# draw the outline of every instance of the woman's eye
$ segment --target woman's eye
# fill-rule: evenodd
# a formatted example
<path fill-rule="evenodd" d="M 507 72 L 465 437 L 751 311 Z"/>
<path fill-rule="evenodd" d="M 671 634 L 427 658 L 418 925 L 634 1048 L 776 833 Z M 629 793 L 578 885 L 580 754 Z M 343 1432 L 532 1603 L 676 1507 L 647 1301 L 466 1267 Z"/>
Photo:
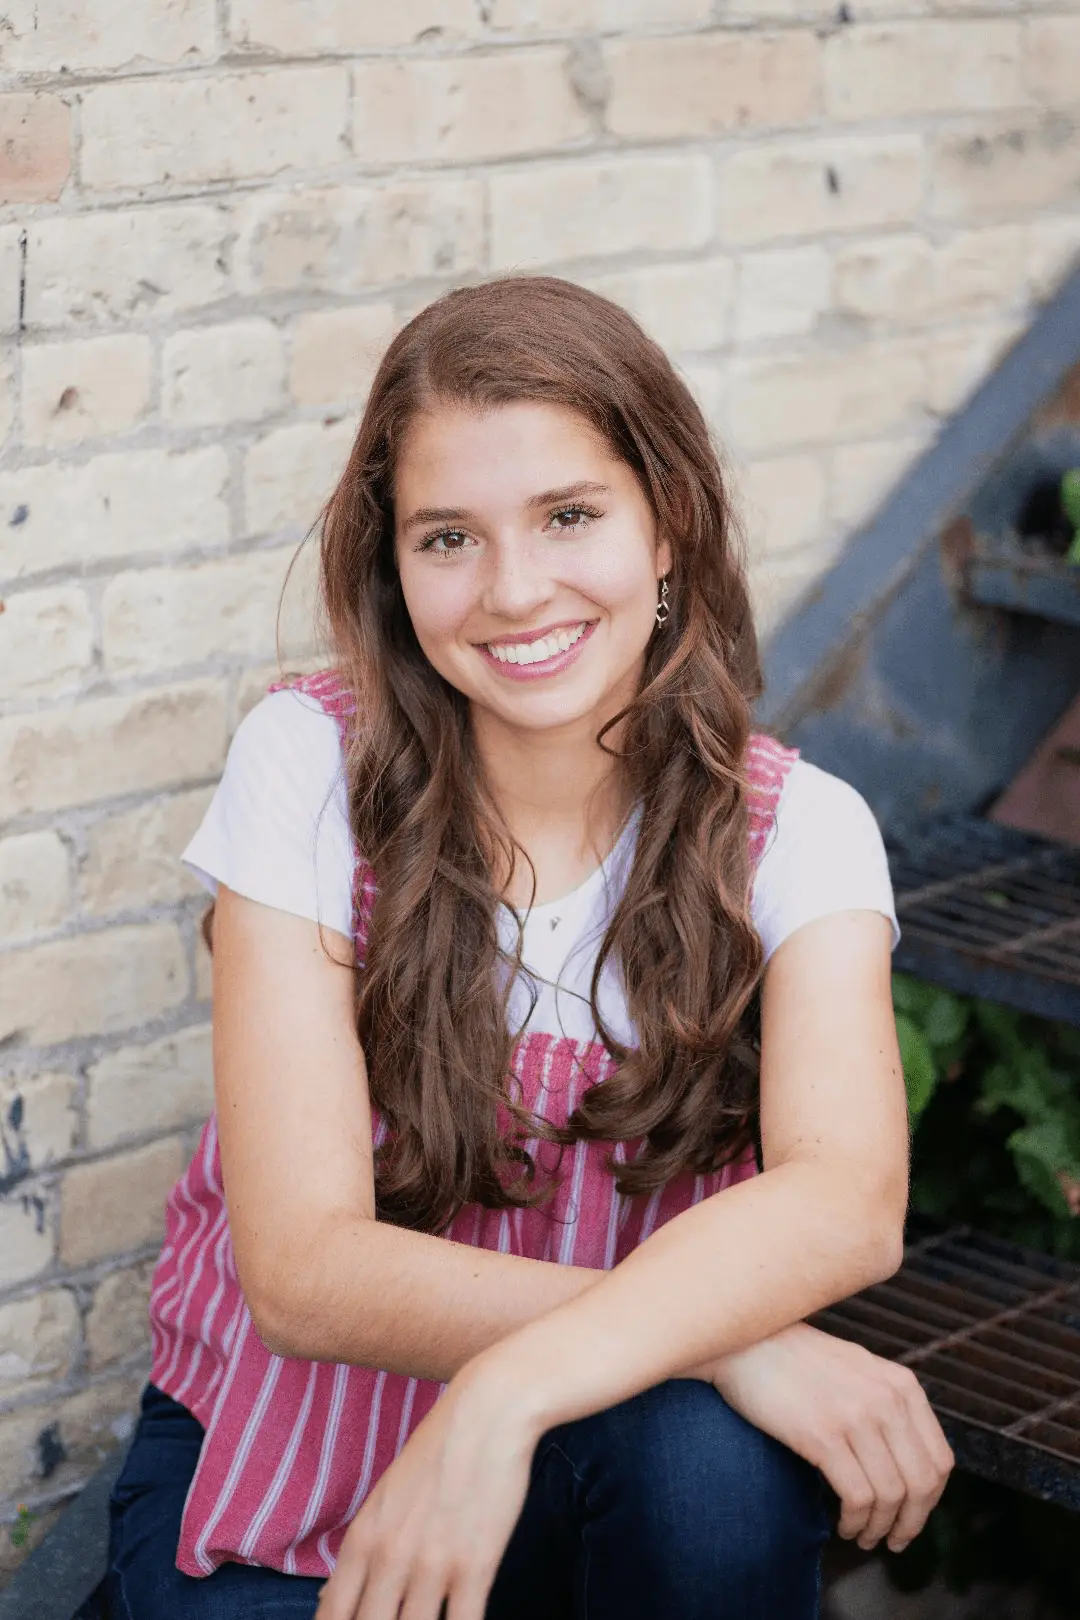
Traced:
<path fill-rule="evenodd" d="M 570 530 L 585 526 L 587 522 L 599 515 L 594 511 L 588 508 L 580 506 L 572 506 L 558 510 L 552 514 L 552 520 L 559 529 Z"/>
<path fill-rule="evenodd" d="M 438 555 L 447 555 L 464 549 L 461 544 L 450 544 L 439 547 L 435 542 L 464 542 L 468 538 L 463 531 L 444 530 L 427 537 L 420 547 L 421 551 L 433 551 Z"/>

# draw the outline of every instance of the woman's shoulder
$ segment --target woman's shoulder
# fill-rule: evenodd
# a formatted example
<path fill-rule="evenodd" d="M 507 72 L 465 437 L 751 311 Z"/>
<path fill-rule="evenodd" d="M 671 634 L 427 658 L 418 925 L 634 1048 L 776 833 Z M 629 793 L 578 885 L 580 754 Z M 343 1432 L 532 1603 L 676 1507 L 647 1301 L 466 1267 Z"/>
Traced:
<path fill-rule="evenodd" d="M 273 687 L 242 717 L 229 750 L 228 770 L 234 770 L 239 764 L 246 769 L 284 770 L 294 777 L 298 763 L 305 766 L 318 780 L 337 773 L 342 763 L 342 721 L 347 713 L 333 689 L 325 696 L 311 677 Z"/>
<path fill-rule="evenodd" d="M 893 921 L 894 945 L 899 939 L 887 854 L 880 829 L 868 801 L 852 784 L 800 757 L 790 760 L 777 800 L 772 827 L 756 871 L 753 898 L 754 919 L 769 955 L 796 927 L 819 916 L 846 909 L 867 909 L 881 912 Z"/>
<path fill-rule="evenodd" d="M 212 893 L 221 882 L 248 898 L 324 923 L 348 935 L 352 924 L 352 883 L 355 859 L 349 823 L 342 742 L 338 718 L 304 682 L 269 692 L 243 717 L 230 746 L 222 778 L 201 824 L 181 858 Z"/>

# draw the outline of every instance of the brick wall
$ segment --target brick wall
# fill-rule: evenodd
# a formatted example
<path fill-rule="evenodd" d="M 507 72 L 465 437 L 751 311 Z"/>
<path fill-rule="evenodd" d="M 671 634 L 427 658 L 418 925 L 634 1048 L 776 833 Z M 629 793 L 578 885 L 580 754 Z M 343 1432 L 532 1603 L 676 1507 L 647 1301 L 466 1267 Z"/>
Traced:
<path fill-rule="evenodd" d="M 746 496 L 757 596 L 766 627 L 816 572 L 1028 319 L 1080 245 L 1080 21 L 1075 0 L 864 0 L 367 0 L 9 0 L 0 21 L 0 1426 L 0 1570 L 20 1557 L 2 1528 L 23 1501 L 37 1514 L 31 1540 L 127 1423 L 146 1365 L 145 1298 L 164 1198 L 209 1104 L 208 969 L 195 933 L 201 903 L 175 855 L 201 816 L 234 725 L 274 672 L 274 607 L 290 556 L 342 463 L 371 368 L 393 328 L 442 287 L 504 267 L 542 266 L 588 282 L 633 307 L 683 367 L 731 448 Z M 282 626 L 288 655 L 308 656 L 310 567 L 298 569 Z"/>

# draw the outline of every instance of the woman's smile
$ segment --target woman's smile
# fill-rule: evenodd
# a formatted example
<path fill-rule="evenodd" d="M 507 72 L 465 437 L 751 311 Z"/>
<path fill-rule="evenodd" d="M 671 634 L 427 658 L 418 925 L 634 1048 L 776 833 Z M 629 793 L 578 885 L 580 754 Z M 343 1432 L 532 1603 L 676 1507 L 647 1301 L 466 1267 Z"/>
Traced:
<path fill-rule="evenodd" d="M 520 681 L 538 679 L 557 674 L 576 662 L 598 621 L 579 621 L 569 629 L 563 626 L 539 635 L 533 639 L 505 640 L 498 643 L 480 643 L 479 650 L 486 662 L 501 676 Z"/>

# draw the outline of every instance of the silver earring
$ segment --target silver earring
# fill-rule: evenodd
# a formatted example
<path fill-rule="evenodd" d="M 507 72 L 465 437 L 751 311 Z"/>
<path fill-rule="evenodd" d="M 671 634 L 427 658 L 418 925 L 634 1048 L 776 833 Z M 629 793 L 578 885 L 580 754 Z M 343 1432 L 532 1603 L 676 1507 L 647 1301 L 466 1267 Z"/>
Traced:
<path fill-rule="evenodd" d="M 661 586 L 659 599 L 656 610 L 656 622 L 658 627 L 662 628 L 669 616 L 671 611 L 668 602 L 668 594 L 667 575 L 661 578 Z"/>

